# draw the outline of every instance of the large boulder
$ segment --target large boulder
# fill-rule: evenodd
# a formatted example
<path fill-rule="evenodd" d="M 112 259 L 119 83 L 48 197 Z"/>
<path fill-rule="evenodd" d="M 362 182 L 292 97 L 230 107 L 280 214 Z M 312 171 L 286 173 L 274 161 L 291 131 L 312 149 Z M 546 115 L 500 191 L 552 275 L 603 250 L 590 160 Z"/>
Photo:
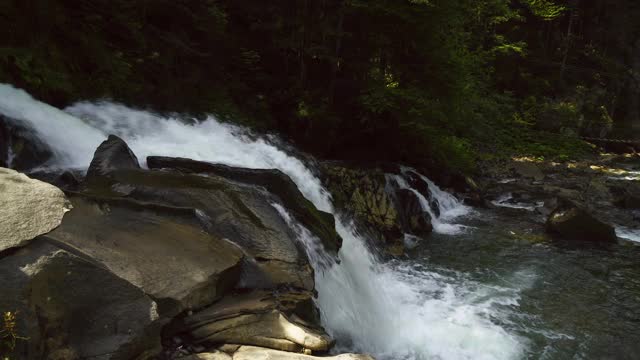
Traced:
<path fill-rule="evenodd" d="M 322 240 L 325 250 L 336 254 L 340 248 L 342 240 L 335 230 L 335 220 L 333 215 L 319 210 L 302 194 L 296 185 L 287 175 L 276 169 L 252 169 L 232 167 L 222 164 L 216 164 L 188 159 L 151 156 L 147 158 L 147 163 L 150 169 L 171 169 L 187 173 L 196 173 L 212 175 L 239 182 L 263 187 L 271 193 L 279 197 L 282 202 L 297 220 Z"/>
<path fill-rule="evenodd" d="M 251 346 L 242 346 L 230 354 L 221 351 L 199 354 L 194 354 L 183 359 L 186 360 L 314 360 L 318 359 L 335 360 L 374 360 L 371 356 L 362 354 L 342 354 L 326 357 L 319 357 L 298 353 L 294 353 L 281 351 L 259 347 Z"/>
<path fill-rule="evenodd" d="M 226 239 L 242 248 L 247 258 L 243 263 L 241 286 L 249 288 L 274 288 L 280 286 L 292 286 L 297 288 L 314 289 L 313 272 L 304 248 L 273 204 L 278 200 L 263 190 L 249 185 L 241 184 L 216 176 L 204 176 L 197 174 L 187 174 L 175 171 L 125 169 L 112 171 L 110 175 L 111 187 L 89 186 L 85 193 L 92 196 L 117 199 L 124 198 L 145 204 L 154 204 L 187 211 L 199 220 L 206 232 L 220 239 Z M 128 189 L 123 197 L 122 189 Z"/>
<path fill-rule="evenodd" d="M 339 210 L 351 216 L 361 228 L 372 230 L 375 238 L 389 247 L 394 247 L 402 243 L 403 238 L 398 213 L 393 198 L 387 190 L 387 182 L 383 168 L 361 168 L 335 162 L 327 162 L 322 164 L 323 176 L 323 182 L 331 194 L 334 204 Z"/>
<path fill-rule="evenodd" d="M 307 349 L 314 351 L 327 351 L 333 342 L 324 330 L 313 324 L 314 319 L 306 319 L 313 311 L 312 293 L 308 292 L 290 292 L 274 294 L 258 291 L 246 294 L 230 295 L 213 305 L 184 319 L 174 327 L 180 332 L 185 332 L 195 343 L 205 343 L 210 345 L 227 344 L 254 345 L 287 351 L 298 352 Z"/>
<path fill-rule="evenodd" d="M 28 245 L 0 259 L 0 286 L 3 290 L 3 295 L 0 299 L 0 309 L 15 312 L 17 321 L 16 334 L 26 339 L 17 341 L 15 349 L 9 358 L 66 360 L 90 358 L 99 360 L 145 358 L 160 350 L 160 333 L 163 323 L 159 317 L 156 302 L 139 288 L 119 277 L 100 264 L 80 253 L 75 254 L 51 243 L 45 239 L 38 238 Z"/>
<path fill-rule="evenodd" d="M 594 217 L 586 211 L 573 204 L 562 204 L 549 215 L 547 222 L 547 230 L 552 233 L 569 240 L 600 242 L 615 242 L 617 239 L 615 229 L 611 226 L 602 222 Z"/>
<path fill-rule="evenodd" d="M 64 215 L 71 207 L 62 191 L 51 185 L 28 177 L 13 170 L 0 168 L 0 251 L 23 245 L 37 236 L 48 232 L 60 225 Z"/>

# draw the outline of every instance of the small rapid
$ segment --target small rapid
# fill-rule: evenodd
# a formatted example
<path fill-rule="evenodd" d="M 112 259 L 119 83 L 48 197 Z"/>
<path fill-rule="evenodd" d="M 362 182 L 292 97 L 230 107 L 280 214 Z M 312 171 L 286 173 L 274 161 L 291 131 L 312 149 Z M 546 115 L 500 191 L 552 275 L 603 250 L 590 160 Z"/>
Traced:
<path fill-rule="evenodd" d="M 387 175 L 391 180 L 395 182 L 399 188 L 409 190 L 415 194 L 419 201 L 422 210 L 427 212 L 431 216 L 433 229 L 437 233 L 453 235 L 459 234 L 465 231 L 466 227 L 455 223 L 455 219 L 471 214 L 471 209 L 463 204 L 452 195 L 444 191 L 424 175 L 420 174 L 409 168 L 403 167 L 402 170 L 404 176 L 410 172 L 418 177 L 427 184 L 427 188 L 428 194 L 424 194 L 411 186 L 404 177 L 400 175 Z"/>
<path fill-rule="evenodd" d="M 64 168 L 87 168 L 97 146 L 111 133 L 122 137 L 142 161 L 149 155 L 182 157 L 249 168 L 277 168 L 290 176 L 304 194 L 318 209 L 336 214 L 336 229 L 344 241 L 340 254 L 340 263 L 325 267 L 317 266 L 326 260 L 315 246 L 313 236 L 288 216 L 285 209 L 276 207 L 297 233 L 308 252 L 316 271 L 317 302 L 325 329 L 338 340 L 338 349 L 373 353 L 379 360 L 390 359 L 517 359 L 524 355 L 526 347 L 518 336 L 507 331 L 497 319 L 506 318 L 500 307 L 506 304 L 517 306 L 519 296 L 517 290 L 484 286 L 461 275 L 433 271 L 423 264 L 412 262 L 381 262 L 367 246 L 367 242 L 347 219 L 341 218 L 333 208 L 330 196 L 312 170 L 303 161 L 288 154 L 264 138 L 251 136 L 245 129 L 220 122 L 211 116 L 202 121 L 163 116 L 106 102 L 76 104 L 63 111 L 33 99 L 25 92 L 6 85 L 0 85 L 0 112 L 32 130 L 36 137 L 50 146 L 55 155 L 49 166 Z M 433 216 L 436 232 L 452 234 L 464 231 L 463 227 L 452 222 L 469 211 L 452 196 L 441 190 L 426 177 L 421 178 L 428 183 L 432 195 L 438 199 L 440 216 Z M 421 193 L 424 211 L 431 211 L 427 200 Z"/>

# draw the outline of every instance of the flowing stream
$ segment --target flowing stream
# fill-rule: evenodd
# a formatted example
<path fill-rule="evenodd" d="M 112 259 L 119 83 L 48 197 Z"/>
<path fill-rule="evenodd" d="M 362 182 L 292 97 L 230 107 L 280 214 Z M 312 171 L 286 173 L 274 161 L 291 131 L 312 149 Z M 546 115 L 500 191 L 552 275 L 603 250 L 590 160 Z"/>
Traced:
<path fill-rule="evenodd" d="M 338 340 L 337 350 L 367 352 L 381 359 L 578 359 L 607 353 L 599 352 L 612 334 L 617 336 L 617 354 L 626 354 L 628 350 L 640 350 L 635 340 L 639 339 L 640 268 L 627 257 L 640 256 L 636 248 L 626 249 L 623 254 L 565 249 L 530 241 L 513 241 L 505 230 L 529 226 L 514 223 L 493 213 L 472 213 L 452 196 L 441 190 L 426 177 L 431 195 L 437 200 L 439 216 L 433 213 L 426 198 L 420 194 L 423 209 L 433 214 L 435 233 L 428 241 L 423 241 L 404 259 L 384 262 L 378 259 L 348 219 L 336 215 L 336 228 L 344 241 L 340 254 L 340 263 L 316 272 L 317 302 L 325 329 Z M 264 138 L 252 136 L 242 128 L 218 122 L 213 116 L 201 121 L 167 117 L 106 102 L 76 104 L 62 111 L 33 99 L 26 93 L 7 85 L 0 85 L 0 113 L 19 121 L 52 149 L 55 155 L 48 167 L 86 169 L 97 146 L 110 134 L 116 134 L 126 141 L 142 162 L 149 155 L 176 156 L 251 168 L 277 168 L 290 176 L 306 197 L 322 210 L 336 214 L 330 196 L 309 166 Z M 314 265 L 326 261 L 311 234 L 289 217 L 286 209 L 274 205 L 299 235 Z M 594 304 L 584 304 L 588 297 L 603 290 L 615 292 L 615 298 Z M 603 323 L 576 320 L 588 315 L 587 311 L 600 311 L 608 316 L 593 316 Z M 595 261 L 595 275 L 580 268 L 587 259 Z M 612 285 L 598 279 L 604 274 L 618 276 Z M 562 321 L 559 325 L 553 318 L 555 310 Z M 622 327 L 611 326 L 610 321 L 620 322 Z M 405 181 L 401 186 L 411 189 Z M 568 312 L 577 318 L 566 317 Z"/>

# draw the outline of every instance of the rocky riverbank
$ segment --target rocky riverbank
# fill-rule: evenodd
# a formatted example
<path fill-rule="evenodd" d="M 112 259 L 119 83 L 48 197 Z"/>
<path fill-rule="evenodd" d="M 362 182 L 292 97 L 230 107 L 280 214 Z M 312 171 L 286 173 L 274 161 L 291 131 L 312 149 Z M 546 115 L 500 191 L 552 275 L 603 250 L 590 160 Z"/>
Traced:
<path fill-rule="evenodd" d="M 122 140 L 113 135 L 98 148 L 85 179 L 69 182 L 70 175 L 53 177 L 64 191 L 8 169 L 0 171 L 0 203 L 2 238 L 2 256 L 0 260 L 0 282 L 4 295 L 0 301 L 0 309 L 17 313 L 15 347 L 9 357 L 30 359 L 141 359 L 155 357 L 174 358 L 228 344 L 243 345 L 229 357 L 247 359 L 292 357 L 244 346 L 256 346 L 298 353 L 326 353 L 334 342 L 320 326 L 314 299 L 314 271 L 304 250 L 273 204 L 283 204 L 299 222 L 312 231 L 326 255 L 335 260 L 342 241 L 335 231 L 332 216 L 316 209 L 299 191 L 287 176 L 277 171 L 245 170 L 175 159 L 153 159 L 151 169 L 140 169 L 137 158 Z M 205 166 L 193 171 L 187 169 L 196 165 Z M 368 359 L 365 355 L 346 358 Z"/>
<path fill-rule="evenodd" d="M 57 186 L 36 180 L 9 169 L 0 168 L 0 202 L 2 245 L 0 260 L 0 284 L 5 294 L 0 301 L 0 309 L 17 314 L 14 344 L 9 345 L 11 358 L 39 359 L 172 359 L 186 357 L 192 359 L 306 359 L 311 355 L 328 355 L 335 341 L 322 328 L 317 307 L 314 271 L 309 254 L 288 222 L 294 221 L 313 235 L 326 267 L 337 263 L 342 240 L 336 232 L 334 216 L 317 209 L 285 174 L 277 170 L 244 169 L 180 158 L 148 157 L 144 169 L 133 151 L 118 136 L 111 136 L 99 146 L 86 173 L 37 170 L 30 174 Z M 417 205 L 416 194 L 389 188 L 386 174 L 379 169 L 357 169 L 329 163 L 323 168 L 342 213 L 353 216 L 393 253 L 403 252 L 402 234 L 426 235 L 431 229 L 429 214 Z M 28 140 L 21 149 L 8 148 L 20 159 L 20 150 L 35 154 Z M 365 355 L 345 354 L 335 359 L 370 359 Z M 422 188 L 427 197 L 426 182 Z"/>
<path fill-rule="evenodd" d="M 528 158 L 519 158 L 507 163 L 488 169 L 483 176 L 476 180 L 479 185 L 475 195 L 482 199 L 481 204 L 487 207 L 498 207 L 515 209 L 523 217 L 522 211 L 547 222 L 547 228 L 551 234 L 570 239 L 609 242 L 617 240 L 614 229 L 640 229 L 640 157 L 636 154 L 603 154 L 596 158 L 579 161 L 561 163 L 545 161 Z M 558 227 L 558 221 L 564 222 L 563 226 Z"/>

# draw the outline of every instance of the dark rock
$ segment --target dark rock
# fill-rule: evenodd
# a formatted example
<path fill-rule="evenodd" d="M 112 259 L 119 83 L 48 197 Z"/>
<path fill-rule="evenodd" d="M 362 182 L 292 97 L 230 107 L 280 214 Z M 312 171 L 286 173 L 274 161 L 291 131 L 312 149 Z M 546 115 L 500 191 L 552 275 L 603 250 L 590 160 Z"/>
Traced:
<path fill-rule="evenodd" d="M 615 231 L 613 227 L 600 221 L 584 210 L 572 204 L 563 204 L 551 213 L 547 221 L 547 231 L 569 240 L 600 242 L 615 242 L 617 239 Z"/>
<path fill-rule="evenodd" d="M 630 182 L 624 181 L 624 184 L 616 184 L 610 187 L 610 191 L 614 194 L 614 202 L 616 205 L 625 209 L 640 209 L 640 185 L 635 182 Z"/>
<path fill-rule="evenodd" d="M 322 240 L 326 250 L 335 254 L 339 250 L 342 240 L 335 230 L 335 221 L 333 215 L 316 209 L 310 201 L 304 197 L 296 185 L 287 175 L 276 169 L 251 169 L 231 167 L 223 164 L 216 164 L 181 158 L 155 157 L 147 157 L 147 163 L 150 169 L 164 168 L 178 170 L 182 172 L 208 174 L 243 183 L 263 187 L 273 194 L 279 197 L 293 217 Z"/>
<path fill-rule="evenodd" d="M 108 182 L 110 172 L 119 169 L 139 169 L 140 167 L 136 156 L 124 141 L 120 138 L 114 135 L 109 135 L 108 139 L 103 142 L 96 150 L 87 172 L 86 179 L 87 183 L 104 183 Z"/>
<path fill-rule="evenodd" d="M 51 169 L 45 169 L 28 173 L 30 177 L 46 182 L 66 191 L 77 191 L 80 189 L 83 177 L 83 173 L 79 171 L 66 170 L 62 172 Z"/>
<path fill-rule="evenodd" d="M 438 217 L 440 216 L 440 207 L 437 199 L 432 196 L 429 189 L 429 185 L 423 178 L 413 171 L 407 171 L 403 174 L 408 183 L 410 187 L 417 191 L 426 199 L 428 200 L 430 208 L 434 215 Z"/>
<path fill-rule="evenodd" d="M 396 208 L 399 210 L 398 215 L 403 232 L 422 237 L 431 233 L 433 229 L 431 222 L 431 217 L 429 213 L 424 211 L 417 196 L 413 191 L 406 189 L 400 189 L 395 192 Z"/>
<path fill-rule="evenodd" d="M 34 137 L 33 132 L 17 124 L 17 122 L 4 116 L 0 115 L 0 167 L 7 167 L 24 172 L 41 166 L 50 160 L 53 154 L 50 148 L 38 139 Z"/>

